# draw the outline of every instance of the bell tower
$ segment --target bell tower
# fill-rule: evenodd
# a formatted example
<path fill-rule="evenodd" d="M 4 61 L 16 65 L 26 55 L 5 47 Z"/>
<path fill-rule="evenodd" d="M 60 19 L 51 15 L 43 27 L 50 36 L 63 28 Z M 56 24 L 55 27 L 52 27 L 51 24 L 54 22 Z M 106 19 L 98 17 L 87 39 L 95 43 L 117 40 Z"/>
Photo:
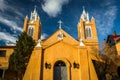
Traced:
<path fill-rule="evenodd" d="M 27 15 L 25 19 L 24 18 L 24 23 L 23 32 L 25 32 L 30 36 L 36 41 L 41 37 L 41 27 L 40 18 L 37 12 L 36 7 L 35 8 L 33 12 L 31 12 L 30 20 Z"/>
<path fill-rule="evenodd" d="M 95 20 L 92 16 L 91 20 L 89 20 L 89 13 L 85 11 L 84 7 L 83 6 L 83 11 L 81 15 L 80 20 L 78 23 L 78 37 L 79 41 L 81 39 L 84 41 L 98 41 L 97 33 L 96 28 Z"/>

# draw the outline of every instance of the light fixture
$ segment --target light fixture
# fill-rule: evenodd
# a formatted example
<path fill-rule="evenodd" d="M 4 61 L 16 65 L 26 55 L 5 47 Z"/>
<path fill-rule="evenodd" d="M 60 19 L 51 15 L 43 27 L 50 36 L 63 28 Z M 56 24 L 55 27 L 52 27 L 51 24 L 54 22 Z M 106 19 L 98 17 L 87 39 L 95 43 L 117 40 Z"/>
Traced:
<path fill-rule="evenodd" d="M 51 69 L 51 64 L 46 62 L 45 65 L 46 70 L 47 69 Z"/>
<path fill-rule="evenodd" d="M 74 60 L 73 67 L 78 69 L 79 67 L 79 63 L 76 63 Z"/>

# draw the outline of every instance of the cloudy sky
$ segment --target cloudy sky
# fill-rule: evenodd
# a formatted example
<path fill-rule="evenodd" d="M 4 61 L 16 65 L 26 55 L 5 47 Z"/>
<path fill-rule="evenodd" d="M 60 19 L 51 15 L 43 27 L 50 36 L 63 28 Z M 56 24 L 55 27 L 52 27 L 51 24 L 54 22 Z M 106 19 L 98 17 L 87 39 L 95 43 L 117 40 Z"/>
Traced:
<path fill-rule="evenodd" d="M 23 24 L 24 19 L 27 14 L 30 17 L 31 10 L 33 12 L 35 4 L 37 6 L 37 10 L 39 14 L 41 20 L 42 28 L 42 38 L 46 38 L 48 37 L 55 32 L 58 28 L 58 21 L 61 20 L 63 21 L 62 28 L 64 30 L 76 39 L 77 39 L 77 25 L 79 21 L 82 11 L 82 9 L 83 5 L 88 13 L 89 13 L 91 19 L 92 15 L 95 18 L 96 22 L 98 37 L 100 43 L 102 43 L 104 39 L 105 38 L 106 38 L 108 34 L 112 34 L 115 29 L 119 35 L 120 33 L 120 1 L 118 0 L 0 0 L 0 45 L 5 45 L 11 43 L 15 43 L 17 39 L 17 36 L 22 32 Z"/>

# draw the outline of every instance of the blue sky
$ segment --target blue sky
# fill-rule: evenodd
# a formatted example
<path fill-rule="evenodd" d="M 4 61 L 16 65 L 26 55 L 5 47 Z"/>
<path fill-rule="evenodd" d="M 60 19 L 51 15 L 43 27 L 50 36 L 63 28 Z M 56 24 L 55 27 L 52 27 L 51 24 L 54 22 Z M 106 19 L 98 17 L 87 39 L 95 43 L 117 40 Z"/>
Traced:
<path fill-rule="evenodd" d="M 91 19 L 92 15 L 95 18 L 96 22 L 97 31 L 98 35 L 99 43 L 102 43 L 104 39 L 105 38 L 106 38 L 108 34 L 112 34 L 115 29 L 117 32 L 117 34 L 120 34 L 120 1 L 118 0 L 0 0 L 0 45 L 5 45 L 9 43 L 15 43 L 19 34 L 21 34 L 23 26 L 23 22 L 26 15 L 27 15 L 30 17 L 31 10 L 33 12 L 35 4 L 37 6 L 37 10 L 39 14 L 41 20 L 42 28 L 42 37 L 45 38 L 49 37 L 52 34 L 58 29 L 58 21 L 61 19 L 63 21 L 62 28 L 64 30 L 76 39 L 77 39 L 77 25 L 79 21 L 80 17 L 82 13 L 82 7 L 84 6 L 87 12 L 89 13 Z"/>

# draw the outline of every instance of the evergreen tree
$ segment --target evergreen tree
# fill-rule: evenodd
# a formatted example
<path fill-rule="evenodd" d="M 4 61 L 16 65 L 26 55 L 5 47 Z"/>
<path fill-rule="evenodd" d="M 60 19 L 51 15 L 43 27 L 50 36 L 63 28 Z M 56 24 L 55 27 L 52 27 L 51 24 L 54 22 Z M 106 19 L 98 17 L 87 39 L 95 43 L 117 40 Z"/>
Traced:
<path fill-rule="evenodd" d="M 34 48 L 35 44 L 35 41 L 31 38 L 33 37 L 28 36 L 24 31 L 19 37 L 18 35 L 18 41 L 16 41 L 16 46 L 15 46 L 13 54 L 10 56 L 9 63 L 9 68 L 14 71 L 18 73 L 17 74 L 20 76 L 17 76 L 22 78 L 22 76 L 24 73 L 26 69 L 30 56 Z"/>

